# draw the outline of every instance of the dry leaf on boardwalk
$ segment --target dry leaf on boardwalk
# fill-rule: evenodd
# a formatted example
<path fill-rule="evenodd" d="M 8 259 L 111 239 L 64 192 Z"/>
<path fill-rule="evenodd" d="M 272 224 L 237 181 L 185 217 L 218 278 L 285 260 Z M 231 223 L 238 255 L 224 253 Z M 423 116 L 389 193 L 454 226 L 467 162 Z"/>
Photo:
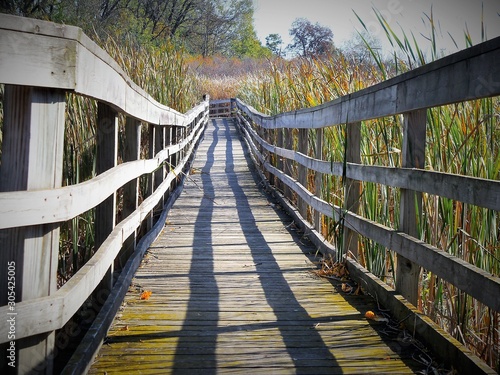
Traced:
<path fill-rule="evenodd" d="M 152 291 L 145 291 L 141 293 L 140 299 L 143 300 L 148 300 L 152 294 Z"/>

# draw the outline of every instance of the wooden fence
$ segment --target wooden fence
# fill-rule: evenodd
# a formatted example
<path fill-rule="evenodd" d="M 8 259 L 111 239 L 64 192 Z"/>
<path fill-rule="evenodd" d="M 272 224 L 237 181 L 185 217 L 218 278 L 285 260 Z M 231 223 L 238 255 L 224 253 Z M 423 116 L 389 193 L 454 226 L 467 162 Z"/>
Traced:
<path fill-rule="evenodd" d="M 422 193 L 427 193 L 500 212 L 500 181 L 476 178 L 427 170 L 423 169 L 426 143 L 426 111 L 432 107 L 499 95 L 500 91 L 500 37 L 434 62 L 384 82 L 316 107 L 270 116 L 262 114 L 238 99 L 232 100 L 238 111 L 239 124 L 255 158 L 269 181 L 290 200 L 298 196 L 295 214 L 301 222 L 309 217 L 311 221 L 305 225 L 310 236 L 321 247 L 325 248 L 326 241 L 320 234 L 320 214 L 343 224 L 343 254 L 351 254 L 346 260 L 351 274 L 389 309 L 402 311 L 398 318 L 405 319 L 409 307 L 396 307 L 393 293 L 370 273 L 356 262 L 358 254 L 358 236 L 364 236 L 397 253 L 396 291 L 416 306 L 420 268 L 430 271 L 496 311 L 500 311 L 500 278 L 423 241 L 418 238 L 417 223 L 422 220 Z M 402 167 L 398 168 L 361 164 L 360 145 L 362 141 L 360 128 L 362 121 L 401 114 L 404 118 L 403 124 Z M 361 216 L 358 211 L 361 194 L 361 181 L 401 188 L 399 228 L 392 228 Z M 336 162 L 322 160 L 323 128 L 346 125 L 345 160 Z M 330 204 L 321 196 L 322 174 L 343 177 L 345 181 L 343 207 Z M 309 191 L 307 187 L 312 178 L 316 178 L 316 191 Z M 452 354 L 444 352 L 454 365 L 460 363 Z M 293 178 L 291 170 L 292 161 L 297 166 L 298 172 Z M 427 326 L 415 323 L 414 329 L 423 332 Z M 438 352 L 443 350 L 440 339 L 434 341 Z M 326 250 L 336 255 L 333 246 L 326 246 Z"/>
<path fill-rule="evenodd" d="M 123 264 L 129 259 L 122 273 L 131 275 L 129 264 L 133 259 L 136 268 L 142 254 L 164 225 L 154 223 L 153 210 L 160 210 L 179 194 L 176 189 L 208 121 L 208 97 L 184 115 L 157 102 L 129 79 L 115 61 L 87 37 L 79 28 L 0 14 L 0 83 L 4 84 L 2 144 L 2 160 L 0 172 L 0 275 L 0 315 L 5 321 L 11 317 L 12 324 L 0 324 L 0 342 L 15 347 L 14 361 L 19 373 L 31 372 L 52 373 L 53 359 L 56 355 L 54 331 L 61 329 L 93 293 L 113 296 L 113 267 L 119 257 Z M 63 154 L 66 98 L 68 92 L 97 100 L 97 177 L 77 185 L 62 187 Z M 60 224 L 94 208 L 96 212 L 95 227 L 95 255 L 68 281 L 57 290 L 57 278 Z M 123 163 L 118 165 L 118 114 L 125 117 Z M 140 159 L 141 136 L 146 130 L 149 135 L 149 159 Z M 147 194 L 139 205 L 139 179 L 146 175 L 148 182 Z M 122 220 L 116 224 L 117 202 L 123 200 Z M 141 226 L 146 226 L 150 233 L 140 240 L 136 235 Z"/>

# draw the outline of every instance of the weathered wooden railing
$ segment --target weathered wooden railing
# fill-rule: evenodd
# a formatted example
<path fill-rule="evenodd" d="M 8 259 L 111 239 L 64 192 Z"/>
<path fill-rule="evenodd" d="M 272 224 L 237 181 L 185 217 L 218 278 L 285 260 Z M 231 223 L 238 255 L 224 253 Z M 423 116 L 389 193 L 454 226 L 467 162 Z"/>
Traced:
<path fill-rule="evenodd" d="M 0 14 L 0 83 L 5 84 L 3 103 L 4 112 L 1 167 L 0 172 L 0 270 L 0 312 L 3 322 L 0 326 L 0 343 L 6 343 L 7 349 L 2 351 L 2 366 L 14 365 L 19 373 L 36 372 L 50 373 L 57 350 L 54 331 L 63 327 L 96 289 L 103 296 L 117 299 L 128 287 L 128 283 L 113 285 L 112 273 L 115 259 L 130 260 L 121 272 L 129 276 L 138 265 L 142 254 L 164 225 L 161 221 L 153 223 L 153 210 L 164 206 L 178 195 L 180 188 L 175 189 L 190 159 L 208 120 L 208 98 L 184 115 L 157 102 L 129 79 L 115 61 L 87 37 L 79 28 Z M 62 187 L 63 148 L 65 120 L 66 92 L 97 99 L 97 177 L 77 185 Z M 95 256 L 58 290 L 57 273 L 60 223 L 96 207 L 95 230 Z M 117 166 L 118 134 L 118 113 L 126 116 L 124 162 Z M 141 124 L 149 128 L 149 160 L 140 160 Z M 116 224 L 117 191 L 123 186 L 123 220 Z M 148 193 L 139 206 L 139 180 L 140 176 L 148 176 Z M 145 221 L 149 234 L 139 241 L 136 234 Z M 5 365 L 5 353 L 12 354 Z"/>
<path fill-rule="evenodd" d="M 496 211 L 500 211 L 500 181 L 475 178 L 424 170 L 424 156 L 426 141 L 426 112 L 429 107 L 500 95 L 500 38 L 496 38 L 379 84 L 317 107 L 271 116 L 264 115 L 237 99 L 233 100 L 237 107 L 240 126 L 255 158 L 269 180 L 291 200 L 293 192 L 298 196 L 296 216 L 301 220 L 307 219 L 309 209 L 313 212 L 313 222 L 306 225 L 311 238 L 328 251 L 336 251 L 320 235 L 319 214 L 344 223 L 344 254 L 352 254 L 346 260 L 351 274 L 386 306 L 397 312 L 399 320 L 407 318 L 411 305 L 401 306 L 389 288 L 355 261 L 358 254 L 358 235 L 367 237 L 398 254 L 396 281 L 396 292 L 416 305 L 420 267 L 432 272 L 496 311 L 500 311 L 500 279 L 444 251 L 418 239 L 417 224 L 422 218 L 422 193 L 428 193 Z M 400 114 L 404 115 L 402 157 L 402 169 L 360 164 L 361 121 Z M 361 181 L 401 188 L 399 228 L 391 228 L 360 216 L 358 210 L 361 192 Z M 321 159 L 323 128 L 346 124 L 345 161 L 332 162 Z M 344 205 L 340 207 L 327 203 L 321 196 L 321 174 L 345 176 Z M 459 352 L 448 352 L 439 334 L 432 343 L 455 367 L 461 363 Z M 411 329 L 421 333 L 427 329 L 427 324 L 420 324 L 426 319 L 416 314 Z M 307 189 L 308 170 L 316 172 L 316 192 Z M 298 129 L 297 152 L 292 147 L 292 134 L 290 129 Z M 298 164 L 298 179 L 293 178 L 290 169 L 291 160 Z M 316 156 L 311 158 L 312 151 L 308 146 L 315 144 Z M 465 363 L 459 370 L 468 373 Z"/>

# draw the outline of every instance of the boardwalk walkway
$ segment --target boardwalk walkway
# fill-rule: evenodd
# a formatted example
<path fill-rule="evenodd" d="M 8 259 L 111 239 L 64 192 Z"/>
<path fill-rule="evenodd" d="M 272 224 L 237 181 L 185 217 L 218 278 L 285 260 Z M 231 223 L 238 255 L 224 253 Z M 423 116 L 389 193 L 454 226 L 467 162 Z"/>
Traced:
<path fill-rule="evenodd" d="M 130 373 L 184 374 L 247 373 L 263 374 L 384 373 L 413 373 L 424 368 L 395 338 L 388 339 L 383 332 L 386 323 L 367 321 L 364 317 L 365 310 L 376 309 L 376 303 L 368 296 L 344 295 L 336 285 L 312 275 L 315 249 L 300 240 L 288 217 L 278 210 L 256 183 L 248 165 L 238 134 L 230 119 L 211 120 L 197 154 L 193 172 L 181 196 L 170 213 L 163 233 L 152 246 L 136 275 L 126 297 L 124 307 L 116 318 L 107 339 L 89 373 L 93 374 Z M 153 292 L 148 300 L 140 300 L 140 294 L 145 290 Z"/>

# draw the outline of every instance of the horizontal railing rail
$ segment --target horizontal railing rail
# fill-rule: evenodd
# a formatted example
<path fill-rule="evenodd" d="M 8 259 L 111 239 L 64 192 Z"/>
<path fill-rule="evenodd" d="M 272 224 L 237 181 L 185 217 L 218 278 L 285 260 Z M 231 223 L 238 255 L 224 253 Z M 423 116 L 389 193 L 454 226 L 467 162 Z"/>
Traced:
<path fill-rule="evenodd" d="M 316 129 L 330 126 L 357 122 L 439 106 L 498 95 L 500 88 L 496 78 L 500 76 L 500 67 L 493 62 L 500 58 L 499 37 L 491 40 L 433 62 L 378 84 L 315 107 L 302 109 L 271 116 L 264 115 L 248 105 L 242 106 L 240 100 L 236 99 L 239 108 L 253 121 L 266 129 L 292 128 L 297 129 Z"/>
<path fill-rule="evenodd" d="M 496 311 L 500 311 L 500 278 L 485 271 L 476 266 L 418 238 L 417 226 L 422 219 L 422 192 L 500 212 L 500 181 L 426 170 L 423 163 L 426 141 L 426 110 L 433 107 L 500 95 L 500 87 L 493 77 L 500 77 L 500 67 L 496 62 L 500 56 L 500 38 L 496 38 L 373 86 L 319 106 L 270 116 L 265 115 L 238 99 L 231 100 L 237 108 L 238 124 L 256 162 L 271 185 L 292 202 L 297 195 L 296 212 L 301 220 L 315 221 L 304 225 L 323 241 L 327 241 L 320 235 L 319 216 L 323 215 L 344 225 L 343 241 L 349 269 L 372 285 L 380 283 L 356 262 L 358 255 L 358 235 L 368 238 L 398 254 L 395 290 L 416 306 L 418 291 L 418 271 L 421 266 Z M 396 115 L 403 115 L 402 164 L 400 168 L 360 164 L 361 121 Z M 362 181 L 401 189 L 399 228 L 392 228 L 364 217 L 358 213 Z M 345 161 L 322 160 L 322 128 L 346 125 Z M 320 195 L 321 175 L 340 176 L 344 180 L 343 207 L 328 203 Z M 307 188 L 313 171 L 316 179 L 316 192 Z M 291 160 L 295 164 L 297 172 L 294 177 L 291 170 Z M 292 128 L 297 136 L 292 147 Z M 380 285 L 375 285 L 372 290 L 380 290 Z"/>
<path fill-rule="evenodd" d="M 1 280 L 0 315 L 9 316 L 15 313 L 15 332 L 9 324 L 0 324 L 0 343 L 17 342 L 17 362 L 21 373 L 43 369 L 50 374 L 55 350 L 55 331 L 63 328 L 92 295 L 109 295 L 113 287 L 114 264 L 123 264 L 134 254 L 141 228 L 151 229 L 154 225 L 156 212 L 162 209 L 187 170 L 209 118 L 209 98 L 205 97 L 202 102 L 183 114 L 157 102 L 129 78 L 113 59 L 86 36 L 79 28 L 7 15 L 0 15 L 0 83 L 5 85 L 3 101 L 4 117 L 2 132 L 2 164 L 0 168 L 0 215 L 1 267 L 6 271 L 9 265 L 16 268 L 15 280 L 8 284 Z M 75 185 L 62 187 L 62 174 L 66 97 L 67 92 L 97 100 L 96 177 Z M 60 224 L 95 208 L 95 254 L 61 287 L 57 289 L 57 270 Z M 126 158 L 118 165 L 118 133 L 119 113 L 124 119 L 125 130 L 121 141 L 126 144 L 120 154 Z M 148 159 L 141 159 L 141 132 L 148 133 L 147 151 Z M 147 192 L 139 205 L 139 182 L 141 178 L 147 179 Z M 124 202 L 121 221 L 116 223 L 118 197 Z M 7 292 L 15 287 L 15 294 Z"/>

